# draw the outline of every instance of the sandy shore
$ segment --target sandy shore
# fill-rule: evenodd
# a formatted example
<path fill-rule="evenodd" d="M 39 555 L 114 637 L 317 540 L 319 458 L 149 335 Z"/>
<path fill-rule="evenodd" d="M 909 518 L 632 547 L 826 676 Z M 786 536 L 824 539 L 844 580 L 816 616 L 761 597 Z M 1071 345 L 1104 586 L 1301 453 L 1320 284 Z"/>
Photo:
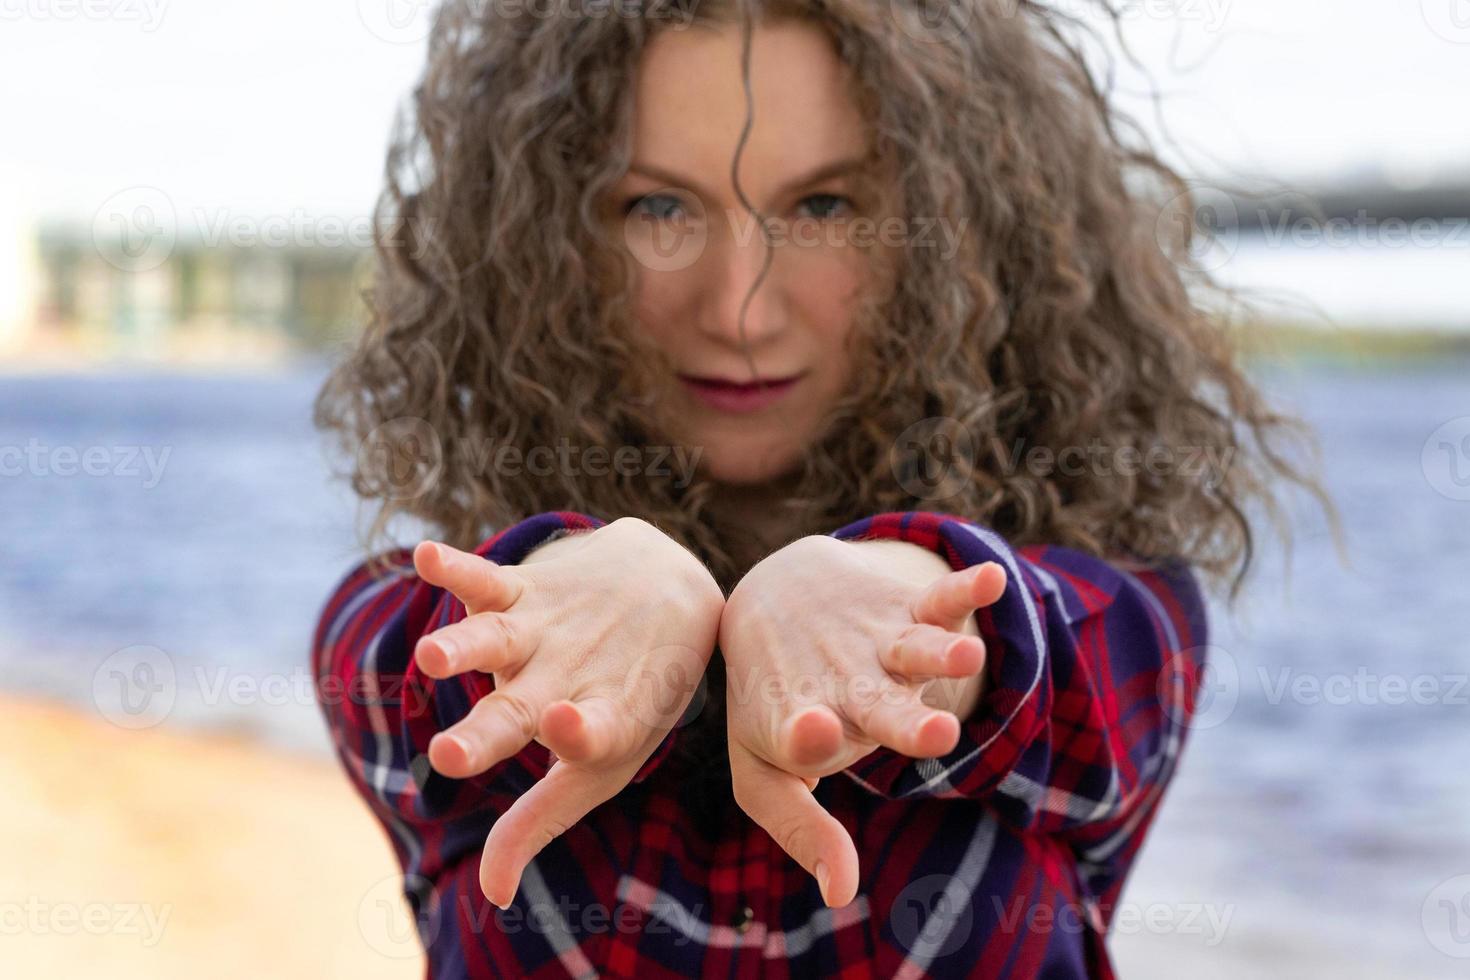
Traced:
<path fill-rule="evenodd" d="M 76 709 L 7 698 L 0 701 L 0 779 L 7 805 L 0 833 L 0 959 L 6 976 L 213 977 L 421 978 L 424 961 L 398 890 L 396 867 L 387 839 L 332 761 L 289 756 L 236 739 L 160 729 L 127 732 Z"/>

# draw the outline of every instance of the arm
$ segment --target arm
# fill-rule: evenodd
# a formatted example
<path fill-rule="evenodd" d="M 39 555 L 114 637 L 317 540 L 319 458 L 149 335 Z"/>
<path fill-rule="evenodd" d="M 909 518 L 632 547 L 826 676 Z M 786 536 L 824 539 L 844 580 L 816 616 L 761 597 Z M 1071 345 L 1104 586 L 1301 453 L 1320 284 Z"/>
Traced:
<path fill-rule="evenodd" d="M 941 557 L 955 571 L 991 560 L 1004 566 L 1010 580 L 1002 599 L 974 615 L 987 650 L 983 687 L 971 712 L 961 715 L 961 738 L 955 750 L 937 759 L 911 759 L 882 746 L 846 768 L 845 773 L 870 792 L 886 798 L 957 797 L 985 800 L 1022 828 L 1067 836 L 1087 859 L 1105 867 L 1132 853 L 1176 765 L 1189 726 L 1208 641 L 1203 599 L 1188 569 L 1134 570 L 1068 548 L 1041 546 L 1013 548 L 989 528 L 956 516 L 926 512 L 894 512 L 859 520 L 832 533 L 834 537 L 868 547 L 864 542 L 902 542 Z"/>
<path fill-rule="evenodd" d="M 430 585 L 415 574 L 409 549 L 401 549 L 388 556 L 393 568 L 386 577 L 375 577 L 365 563 L 354 570 L 335 588 L 321 615 L 312 643 L 317 696 L 338 752 L 351 781 L 385 826 L 406 874 L 421 874 L 430 880 L 455 859 L 480 847 L 491 823 L 548 772 L 552 760 L 548 749 L 534 739 L 513 755 L 466 779 L 446 778 L 428 764 L 428 744 L 435 734 L 466 718 L 474 704 L 495 689 L 492 674 L 474 670 L 437 680 L 422 673 L 413 653 L 421 637 L 466 617 L 465 605 L 449 591 Z M 574 548 L 577 534 L 605 526 L 599 519 L 570 512 L 549 512 L 529 518 L 501 531 L 476 548 L 474 553 L 502 565 L 533 564 Z M 633 782 L 645 781 L 668 754 L 678 729 L 674 727 L 636 773 Z"/>

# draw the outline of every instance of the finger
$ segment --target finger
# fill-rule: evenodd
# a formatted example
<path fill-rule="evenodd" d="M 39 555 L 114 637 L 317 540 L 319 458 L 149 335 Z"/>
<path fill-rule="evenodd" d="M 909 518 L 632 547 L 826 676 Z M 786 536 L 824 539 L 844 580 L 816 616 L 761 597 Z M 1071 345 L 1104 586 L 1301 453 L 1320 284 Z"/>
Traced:
<path fill-rule="evenodd" d="M 950 573 L 933 582 L 915 601 L 912 612 L 915 621 L 953 629 L 967 618 L 975 609 L 993 604 L 1004 592 L 1007 582 L 1006 571 L 994 561 Z"/>
<path fill-rule="evenodd" d="M 436 679 L 447 678 L 472 669 L 492 673 L 523 664 L 534 651 L 534 641 L 524 624 L 524 617 L 517 617 L 513 622 L 511 616 L 502 613 L 482 612 L 443 627 L 420 638 L 415 647 L 414 657 L 423 672 Z"/>
<path fill-rule="evenodd" d="M 808 770 L 816 770 L 837 755 L 845 743 L 846 737 L 840 717 L 830 708 L 822 705 L 807 706 L 781 723 L 774 738 L 774 745 L 768 757 L 770 762 L 784 770 L 799 775 Z"/>
<path fill-rule="evenodd" d="M 986 649 L 983 640 L 977 636 L 953 632 L 942 627 L 925 623 L 919 623 L 902 631 L 890 646 L 880 651 L 879 661 L 888 671 L 903 678 L 917 680 L 935 677 L 966 677 L 975 674 L 984 666 Z"/>
<path fill-rule="evenodd" d="M 898 684 L 888 684 L 880 689 L 875 696 L 856 704 L 849 714 L 851 722 L 869 739 L 912 758 L 934 758 L 948 754 L 957 746 L 960 734 L 959 719 L 952 713 L 925 704 L 920 693 Z"/>
<path fill-rule="evenodd" d="M 641 730 L 628 710 L 611 699 L 603 696 L 593 696 L 576 701 L 565 699 L 551 703 L 541 714 L 539 738 L 558 758 L 582 765 L 592 765 L 618 760 L 630 754 L 636 749 Z"/>
<path fill-rule="evenodd" d="M 487 898 L 502 909 L 513 900 L 525 867 L 553 840 L 579 821 L 594 808 L 614 796 L 629 782 L 635 768 L 595 772 L 559 760 L 551 766 L 546 775 L 517 799 L 508 810 L 494 821 L 485 843 L 480 866 L 480 885 Z"/>
<path fill-rule="evenodd" d="M 463 719 L 432 737 L 428 749 L 429 760 L 434 769 L 452 778 L 467 778 L 480 773 L 520 751 L 537 733 L 537 721 L 552 697 L 522 685 L 513 684 L 504 688 L 497 688 L 477 702 Z"/>
<path fill-rule="evenodd" d="M 413 557 L 416 570 L 420 577 L 432 585 L 450 590 L 471 612 L 506 610 L 518 599 L 525 587 L 525 581 L 519 573 L 482 557 L 433 541 L 422 541 L 414 550 Z"/>
<path fill-rule="evenodd" d="M 843 907 L 855 899 L 859 874 L 858 856 L 852 840 L 843 825 L 820 805 L 800 777 L 784 772 L 762 759 L 736 741 L 730 745 L 732 783 L 737 803 L 790 856 L 817 879 L 825 902 L 831 907 Z"/>

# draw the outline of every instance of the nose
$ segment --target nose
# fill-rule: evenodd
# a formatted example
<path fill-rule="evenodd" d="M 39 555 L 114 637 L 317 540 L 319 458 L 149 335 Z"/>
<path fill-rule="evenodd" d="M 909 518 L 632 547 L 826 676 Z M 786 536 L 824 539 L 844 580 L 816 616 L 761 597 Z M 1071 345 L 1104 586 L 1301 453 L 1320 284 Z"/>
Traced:
<path fill-rule="evenodd" d="M 767 244 L 753 217 L 747 217 L 710 242 L 701 271 L 706 278 L 702 291 L 701 332 L 711 339 L 738 348 L 744 344 L 754 348 L 780 335 L 787 325 L 784 288 L 779 275 L 780 264 L 779 249 Z M 762 273 L 769 255 L 771 266 Z M 742 341 L 742 307 L 744 328 Z"/>

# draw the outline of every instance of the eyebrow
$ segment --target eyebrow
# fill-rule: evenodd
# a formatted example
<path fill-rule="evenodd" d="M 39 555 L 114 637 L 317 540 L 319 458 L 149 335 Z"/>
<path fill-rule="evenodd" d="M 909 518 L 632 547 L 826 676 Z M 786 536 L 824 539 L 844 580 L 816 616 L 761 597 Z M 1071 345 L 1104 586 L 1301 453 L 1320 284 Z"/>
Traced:
<path fill-rule="evenodd" d="M 787 183 L 778 189 L 778 193 L 785 193 L 861 169 L 865 164 L 865 159 L 858 157 L 850 157 L 826 163 Z M 696 181 L 652 164 L 633 162 L 629 168 L 629 173 L 636 173 L 671 184 L 690 188 L 707 197 L 713 196 Z"/>

